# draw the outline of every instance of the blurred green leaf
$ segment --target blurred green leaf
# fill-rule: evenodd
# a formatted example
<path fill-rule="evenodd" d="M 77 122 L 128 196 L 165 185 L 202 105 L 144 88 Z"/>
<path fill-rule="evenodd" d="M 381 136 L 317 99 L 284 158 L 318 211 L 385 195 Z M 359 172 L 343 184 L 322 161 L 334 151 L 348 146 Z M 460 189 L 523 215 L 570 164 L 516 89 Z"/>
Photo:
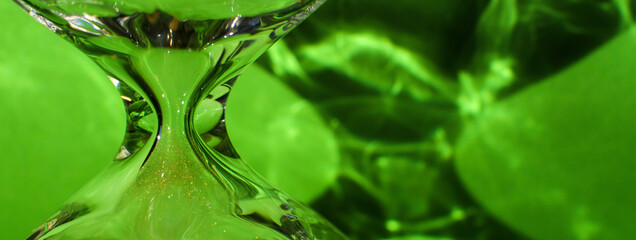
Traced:
<path fill-rule="evenodd" d="M 305 45 L 295 54 L 284 44 L 276 44 L 269 53 L 274 73 L 315 105 L 326 118 L 335 119 L 354 135 L 372 140 L 389 141 L 419 141 L 428 137 L 435 128 L 454 117 L 455 111 L 453 100 L 453 85 L 446 82 L 435 72 L 434 67 L 422 60 L 416 55 L 379 34 L 370 32 L 360 33 L 334 32 L 332 36 L 326 38 L 318 44 Z"/>
<path fill-rule="evenodd" d="M 628 30 L 568 69 L 542 82 L 529 87 L 518 94 L 489 108 L 473 121 L 469 121 L 457 147 L 457 170 L 471 193 L 498 217 L 515 228 L 537 239 L 632 239 L 636 237 L 636 117 L 636 27 Z"/>
<path fill-rule="evenodd" d="M 450 94 L 450 90 L 442 82 L 433 64 L 422 59 L 408 49 L 397 45 L 380 33 L 370 31 L 358 32 L 334 31 L 332 36 L 324 39 L 319 44 L 303 46 L 298 53 L 303 60 L 303 70 L 310 72 L 317 72 L 326 69 L 336 72 L 371 89 L 384 91 L 395 96 L 399 94 L 405 94 L 417 100 L 427 100 L 437 93 Z"/>
<path fill-rule="evenodd" d="M 0 1 L 0 21 L 5 23 L 0 39 L 0 101 L 0 166 L 0 213 L 3 217 L 0 221 L 1 239 L 24 239 L 60 207 L 70 196 L 108 164 L 114 156 L 123 137 L 125 120 L 122 104 L 109 80 L 98 67 L 78 50 L 34 20 L 12 1 Z"/>
<path fill-rule="evenodd" d="M 384 239 L 382 240 L 453 240 L 453 238 L 439 237 L 432 237 L 415 235 L 411 235 L 409 236 L 395 237 Z"/>
<path fill-rule="evenodd" d="M 335 137 L 328 127 L 312 106 L 285 86 L 277 79 L 258 66 L 251 66 L 237 82 L 228 100 L 227 121 L 229 134 L 234 145 L 241 156 L 253 168 L 271 182 L 275 186 L 289 193 L 299 200 L 309 202 L 324 192 L 335 180 L 338 168 L 339 155 Z"/>

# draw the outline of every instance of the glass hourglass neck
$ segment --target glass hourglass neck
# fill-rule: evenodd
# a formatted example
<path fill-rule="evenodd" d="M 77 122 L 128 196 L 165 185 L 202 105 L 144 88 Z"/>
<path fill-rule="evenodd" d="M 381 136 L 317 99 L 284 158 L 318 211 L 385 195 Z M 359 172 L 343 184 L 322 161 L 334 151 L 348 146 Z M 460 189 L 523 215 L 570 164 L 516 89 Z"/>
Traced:
<path fill-rule="evenodd" d="M 158 116 L 159 126 L 152 130 L 177 131 L 185 132 L 186 121 L 174 119 L 194 115 L 185 113 L 194 109 L 212 89 L 239 75 L 243 67 L 250 64 L 270 46 L 298 24 L 321 4 L 323 0 L 307 1 L 298 1 L 283 9 L 251 17 L 237 16 L 224 19 L 201 20 L 191 19 L 182 20 L 178 17 L 170 13 L 158 10 L 151 12 L 123 12 L 121 6 L 115 8 L 116 13 L 102 13 L 107 4 L 123 2 L 112 0 L 103 0 L 94 6 L 85 1 L 57 1 L 54 5 L 42 6 L 40 1 L 15 0 L 33 16 L 52 30 L 73 43 L 96 62 L 114 81 L 118 82 L 129 96 L 122 97 L 128 105 L 138 100 L 149 104 L 147 109 L 137 115 L 144 116 L 153 112 Z M 87 12 L 76 14 L 77 7 L 84 7 Z M 134 5 L 135 1 L 127 1 L 128 6 Z M 144 121 L 146 130 L 149 130 L 148 121 Z M 209 1 L 213 5 L 221 1 Z M 247 3 L 249 0 L 237 1 Z"/>
<path fill-rule="evenodd" d="M 234 80 L 245 66 L 251 63 L 271 45 L 294 27 L 321 4 L 322 0 L 309 1 L 299 0 L 289 7 L 260 15 L 211 20 L 188 19 L 163 11 L 119 12 L 115 14 L 78 14 L 64 8 L 63 3 L 73 2 L 60 0 L 52 5 L 44 5 L 39 1 L 15 0 L 43 24 L 73 43 L 101 67 L 116 85 L 126 106 L 128 124 L 124 141 L 113 165 L 72 198 L 66 206 L 28 239 L 280 239 L 344 239 L 343 235 L 326 221 L 287 195 L 273 188 L 249 168 L 236 154 L 227 136 L 224 121 L 224 108 L 225 100 Z M 195 118 L 206 113 L 197 112 L 197 106 L 202 104 L 215 106 L 219 110 L 207 116 L 217 122 L 195 127 Z M 98 3 L 117 3 L 122 1 L 103 0 Z M 75 2 L 89 4 L 88 0 Z"/>

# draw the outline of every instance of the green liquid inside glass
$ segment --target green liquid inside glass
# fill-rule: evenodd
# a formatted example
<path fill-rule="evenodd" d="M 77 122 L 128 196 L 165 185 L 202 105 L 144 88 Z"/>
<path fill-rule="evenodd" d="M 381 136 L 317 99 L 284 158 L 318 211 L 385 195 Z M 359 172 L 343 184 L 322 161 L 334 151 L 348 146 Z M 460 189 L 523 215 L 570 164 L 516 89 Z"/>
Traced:
<path fill-rule="evenodd" d="M 191 0 L 187 1 L 17 1 L 20 5 L 52 30 L 73 43 L 95 61 L 108 75 L 119 91 L 127 111 L 127 129 L 124 141 L 111 166 L 74 196 L 57 214 L 35 231 L 28 239 L 346 239 L 340 232 L 314 212 L 268 184 L 241 160 L 231 144 L 226 132 L 224 113 L 225 102 L 235 80 L 242 70 L 319 6 L 322 1 L 210 1 Z"/>
<path fill-rule="evenodd" d="M 255 16 L 283 9 L 299 2 L 298 0 L 278 0 L 274 1 L 266 0 L 216 0 L 212 1 L 208 0 L 102 0 L 98 1 L 84 0 L 48 0 L 38 4 L 43 5 L 53 5 L 67 13 L 80 15 L 84 14 L 104 16 L 116 16 L 121 14 L 144 13 L 151 13 L 157 11 L 165 12 L 180 19 L 200 20 L 203 19 L 221 19 L 239 16 Z"/>

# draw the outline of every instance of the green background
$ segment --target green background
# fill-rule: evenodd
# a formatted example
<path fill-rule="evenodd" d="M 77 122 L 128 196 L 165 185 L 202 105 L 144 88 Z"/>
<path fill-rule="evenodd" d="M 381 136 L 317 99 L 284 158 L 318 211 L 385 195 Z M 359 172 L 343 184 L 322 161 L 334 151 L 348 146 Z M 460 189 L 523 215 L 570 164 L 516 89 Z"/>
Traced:
<path fill-rule="evenodd" d="M 123 135 L 122 106 L 115 90 L 90 60 L 69 44 L 38 23 L 11 1 L 2 1 L 0 18 L 5 23 L 7 31 L 0 35 L 0 45 L 3 52 L 0 56 L 0 100 L 3 111 L 0 115 L 0 153 L 0 187 L 2 191 L 0 198 L 2 215 L 13 216 L 8 218 L 3 218 L 0 229 L 4 239 L 24 239 L 60 207 L 68 197 L 106 166 L 117 149 Z"/>
<path fill-rule="evenodd" d="M 506 62 L 491 53 L 507 53 L 503 43 L 510 34 L 506 19 L 516 19 L 511 6 L 502 1 L 492 1 L 477 11 L 479 21 L 469 38 L 475 41 L 473 64 L 455 72 L 446 56 L 460 56 L 444 44 L 444 38 L 434 34 L 454 25 L 432 25 L 426 30 L 394 27 L 401 23 L 373 15 L 374 11 L 390 10 L 375 0 L 361 13 L 343 16 L 344 9 L 361 1 L 333 1 L 323 7 L 312 22 L 289 37 L 309 42 L 308 47 L 299 48 L 300 43 L 289 42 L 295 54 L 315 68 L 330 68 L 342 75 L 358 76 L 368 86 L 383 88 L 385 79 L 398 79 L 404 72 L 413 73 L 415 67 L 437 65 L 438 71 L 431 71 L 434 79 L 452 82 L 459 90 L 457 101 L 463 114 L 450 152 L 455 170 L 467 192 L 484 210 L 522 238 L 545 239 L 636 239 L 636 96 L 636 29 L 630 16 L 618 32 L 601 35 L 606 23 L 598 19 L 593 20 L 566 18 L 576 23 L 588 24 L 599 39 L 577 56 L 560 56 L 560 48 L 541 44 L 517 46 L 511 55 L 523 65 L 514 71 L 525 81 L 506 89 L 503 97 L 491 101 L 480 89 L 496 89 L 507 80 Z M 98 68 L 77 50 L 36 22 L 9 0 L 0 3 L 0 21 L 6 24 L 0 38 L 0 198 L 0 233 L 3 239 L 22 239 L 51 215 L 74 192 L 107 165 L 118 148 L 124 129 L 123 107 L 114 89 Z M 290 89 L 291 84 L 268 72 L 268 67 L 254 67 L 245 73 L 232 95 L 228 119 L 231 134 L 238 150 L 246 160 L 273 183 L 301 200 L 311 203 L 339 183 L 337 179 L 345 174 L 342 167 L 341 136 L 334 133 L 332 122 Z M 385 178 L 403 185 L 392 192 L 380 192 L 406 198 L 424 184 L 421 176 L 408 177 L 412 167 L 394 158 L 384 165 Z M 443 12 L 461 8 L 457 1 L 451 1 L 446 5 L 405 0 L 394 3 L 407 9 L 437 9 Z M 389 237 L 393 239 L 436 239 L 431 236 L 414 232 Z M 403 72 L 378 70 L 377 63 L 385 60 Z M 332 30 L 321 25 L 319 21 L 339 16 Z M 395 31 L 391 38 L 379 40 L 377 31 Z M 378 219 L 381 227 L 392 228 L 390 219 Z M 546 53 L 547 58 L 526 53 L 525 49 Z M 569 40 L 558 32 L 547 32 L 561 41 Z M 487 79 L 476 86 L 469 86 L 476 79 Z M 319 38 L 312 38 L 311 31 L 325 34 Z M 435 17 L 441 14 L 431 10 L 425 16 Z M 366 32 L 355 30 L 364 27 L 373 29 Z M 415 124 L 415 128 L 425 129 L 429 126 Z M 486 102 L 484 106 L 475 103 L 475 99 Z M 352 118 L 360 123 L 370 119 Z M 393 204 L 410 204 L 404 200 Z M 337 46 L 348 46 L 345 52 Z"/>

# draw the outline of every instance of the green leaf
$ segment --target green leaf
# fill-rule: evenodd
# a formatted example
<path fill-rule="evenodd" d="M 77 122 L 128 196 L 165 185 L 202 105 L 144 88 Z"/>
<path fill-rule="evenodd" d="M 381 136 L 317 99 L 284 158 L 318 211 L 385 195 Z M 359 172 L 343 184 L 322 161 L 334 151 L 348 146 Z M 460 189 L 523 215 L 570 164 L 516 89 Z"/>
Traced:
<path fill-rule="evenodd" d="M 383 35 L 387 33 L 369 32 L 361 33 L 341 31 L 334 31 L 333 35 L 325 39 L 318 44 L 305 46 L 297 53 L 304 61 L 302 68 L 309 72 L 318 72 L 326 69 L 336 72 L 361 85 L 372 89 L 381 91 L 396 96 L 400 94 L 406 94 L 417 100 L 427 100 L 441 93 L 445 95 L 451 94 L 448 88 L 431 62 L 414 53 L 409 49 L 397 45 Z"/>
<path fill-rule="evenodd" d="M 384 239 L 382 240 L 453 240 L 453 238 L 437 237 L 433 237 L 417 235 L 408 235 L 410 236 L 405 236 L 395 237 Z"/>
<path fill-rule="evenodd" d="M 7 217 L 0 219 L 0 231 L 3 239 L 24 239 L 55 212 L 68 198 L 109 163 L 118 149 L 124 134 L 125 115 L 123 105 L 112 84 L 96 65 L 78 50 L 30 17 L 12 1 L 1 1 L 0 6 L 0 20 L 5 24 L 0 39 L 0 107 L 0 188 L 0 214 Z"/>
<path fill-rule="evenodd" d="M 467 126 L 459 141 L 457 151 L 457 170 L 468 189 L 483 205 L 506 223 L 536 239 L 632 239 L 636 237 L 636 116 L 636 27 L 628 30 L 571 67 L 544 81 L 529 87 L 518 94 L 489 108 L 474 120 L 467 120 Z"/>
<path fill-rule="evenodd" d="M 335 137 L 314 108 L 286 87 L 277 79 L 258 66 L 251 66 L 243 75 L 236 84 L 228 100 L 227 121 L 230 138 L 239 153 L 253 168 L 267 179 L 275 186 L 291 194 L 299 200 L 306 202 L 312 200 L 325 191 L 327 187 L 335 181 L 339 159 L 339 154 Z"/>

